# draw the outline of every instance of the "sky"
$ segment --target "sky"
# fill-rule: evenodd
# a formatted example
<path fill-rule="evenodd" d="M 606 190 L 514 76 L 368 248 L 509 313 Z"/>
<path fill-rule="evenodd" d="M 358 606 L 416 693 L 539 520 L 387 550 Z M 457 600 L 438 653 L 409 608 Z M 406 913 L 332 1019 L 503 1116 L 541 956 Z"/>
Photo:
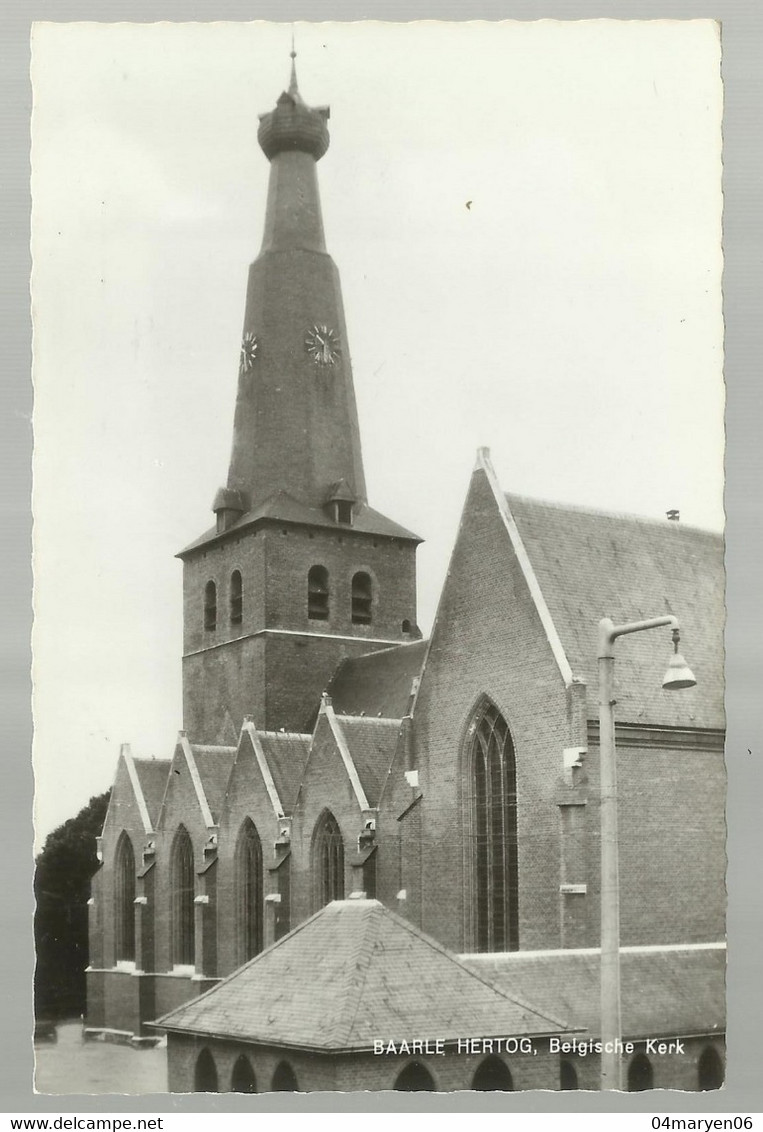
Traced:
<path fill-rule="evenodd" d="M 419 551 L 419 623 L 429 632 L 478 446 L 487 446 L 506 491 L 660 519 L 677 507 L 684 522 L 718 531 L 723 527 L 723 377 L 720 39 L 712 21 L 543 21 L 521 23 L 175 24 L 37 24 L 33 33 L 32 220 L 35 417 L 34 506 L 35 522 L 34 749 L 37 841 L 110 785 L 122 741 L 138 756 L 170 757 L 181 716 L 181 566 L 174 554 L 212 524 L 212 498 L 227 476 L 248 265 L 259 253 L 269 166 L 256 141 L 257 115 L 271 109 L 288 80 L 293 26 L 301 94 L 310 104 L 331 106 L 331 147 L 318 167 L 328 248 L 340 268 L 370 504 L 426 539 Z"/>

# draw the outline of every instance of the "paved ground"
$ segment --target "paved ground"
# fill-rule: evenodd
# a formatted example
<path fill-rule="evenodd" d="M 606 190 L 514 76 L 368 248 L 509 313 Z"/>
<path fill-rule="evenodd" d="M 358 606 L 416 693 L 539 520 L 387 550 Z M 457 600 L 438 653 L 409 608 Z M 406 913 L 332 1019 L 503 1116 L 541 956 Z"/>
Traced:
<path fill-rule="evenodd" d="M 99 1041 L 83 1041 L 81 1023 L 76 1022 L 58 1024 L 58 1042 L 35 1042 L 35 1091 L 44 1094 L 146 1094 L 167 1092 L 166 1048 L 136 1049 L 126 1046 Z"/>

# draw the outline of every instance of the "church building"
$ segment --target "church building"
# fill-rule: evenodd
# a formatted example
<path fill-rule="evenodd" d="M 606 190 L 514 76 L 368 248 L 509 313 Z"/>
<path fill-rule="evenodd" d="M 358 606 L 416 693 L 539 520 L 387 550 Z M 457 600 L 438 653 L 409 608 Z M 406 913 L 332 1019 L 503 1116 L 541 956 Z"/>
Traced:
<path fill-rule="evenodd" d="M 623 1088 L 719 1088 L 724 1075 L 725 797 L 723 681 L 723 550 L 721 537 L 673 521 L 609 514 L 506 494 L 484 449 L 479 450 L 431 637 L 422 641 L 416 614 L 416 535 L 372 508 L 367 493 L 339 276 L 325 243 L 316 168 L 329 147 L 328 109 L 303 102 L 293 66 L 289 87 L 260 119 L 258 141 L 271 168 L 262 247 L 248 274 L 229 477 L 213 498 L 214 524 L 180 553 L 184 578 L 183 727 L 169 759 L 138 759 L 123 745 L 99 849 L 91 901 L 87 1033 L 141 1042 L 168 1033 L 169 1089 L 248 1092 L 287 1089 L 598 1088 L 598 1056 L 577 1045 L 600 1037 L 600 809 L 597 630 L 603 616 L 621 622 L 678 616 L 697 684 L 675 695 L 659 688 L 671 641 L 667 630 L 636 634 L 618 645 L 617 723 L 622 1001 Z M 396 1052 L 379 1054 L 373 1041 L 391 1042 Z"/>

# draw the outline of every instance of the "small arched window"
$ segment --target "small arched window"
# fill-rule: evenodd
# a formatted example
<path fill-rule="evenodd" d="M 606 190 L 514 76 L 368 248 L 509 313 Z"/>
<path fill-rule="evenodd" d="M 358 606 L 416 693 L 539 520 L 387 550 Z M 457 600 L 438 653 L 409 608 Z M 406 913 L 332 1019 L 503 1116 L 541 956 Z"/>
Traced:
<path fill-rule="evenodd" d="M 509 1068 L 501 1058 L 494 1055 L 486 1058 L 479 1065 L 475 1073 L 471 1089 L 478 1091 L 513 1091 L 513 1082 Z"/>
<path fill-rule="evenodd" d="M 193 849 L 190 837 L 185 828 L 181 825 L 174 840 L 171 857 L 172 961 L 174 965 L 192 966 L 195 962 L 194 906 L 195 886 Z"/>
<path fill-rule="evenodd" d="M 329 578 L 326 567 L 316 565 L 310 568 L 308 575 L 308 618 L 314 620 L 329 620 Z"/>
<path fill-rule="evenodd" d="M 428 1069 L 421 1062 L 411 1061 L 399 1074 L 395 1082 L 394 1089 L 398 1091 L 435 1091 L 434 1079 Z"/>
<path fill-rule="evenodd" d="M 253 1094 L 257 1092 L 255 1074 L 250 1062 L 246 1056 L 242 1054 L 236 1061 L 232 1072 L 231 1085 L 231 1091 L 238 1093 L 246 1093 Z"/>
<path fill-rule="evenodd" d="M 628 1091 L 645 1091 L 653 1088 L 653 1069 L 649 1058 L 643 1053 L 639 1053 L 634 1056 L 629 1064 L 627 1077 L 628 1085 Z"/>
<path fill-rule="evenodd" d="M 329 811 L 325 811 L 317 824 L 313 842 L 314 903 L 317 910 L 332 901 L 344 899 L 344 849 L 342 835 L 336 819 Z"/>
<path fill-rule="evenodd" d="M 286 1060 L 279 1063 L 274 1072 L 272 1082 L 272 1091 L 294 1092 L 298 1091 L 298 1085 L 295 1073 L 290 1064 Z"/>
<path fill-rule="evenodd" d="M 703 1051 L 698 1061 L 698 1090 L 705 1091 L 720 1089 L 724 1082 L 724 1070 L 722 1061 L 716 1049 L 708 1045 Z"/>
<path fill-rule="evenodd" d="M 518 916 L 517 798 L 514 749 L 507 723 L 494 705 L 486 701 L 478 710 L 468 730 L 467 762 L 470 777 L 473 850 L 473 897 L 475 946 L 477 951 L 510 951 L 519 948 Z"/>
<path fill-rule="evenodd" d="M 404 619 L 401 624 L 401 629 L 402 633 L 406 634 L 410 634 L 411 630 L 411 623 L 409 619 Z"/>
<path fill-rule="evenodd" d="M 372 620 L 372 603 L 373 597 L 371 576 L 365 572 L 358 572 L 353 577 L 351 595 L 351 618 L 353 624 L 370 624 Z"/>
<path fill-rule="evenodd" d="M 136 957 L 135 952 L 135 858 L 131 841 L 127 833 L 123 832 L 119 839 L 115 855 L 114 874 L 115 920 L 115 961 L 134 961 Z"/>
<path fill-rule="evenodd" d="M 576 1069 L 572 1062 L 563 1059 L 560 1063 L 560 1089 L 564 1091 L 578 1090 L 578 1078 Z"/>
<path fill-rule="evenodd" d="M 234 570 L 230 579 L 229 607 L 230 613 L 230 622 L 233 626 L 241 624 L 243 619 L 243 599 L 242 576 L 239 570 Z"/>
<path fill-rule="evenodd" d="M 238 838 L 236 850 L 236 902 L 239 926 L 238 937 L 241 963 L 245 962 L 262 951 L 263 933 L 263 863 L 261 841 L 253 823 L 248 817 L 243 824 Z"/>
<path fill-rule="evenodd" d="M 217 626 L 217 594 L 215 582 L 210 580 L 206 584 L 204 594 L 204 627 L 206 631 L 214 631 Z"/>
<path fill-rule="evenodd" d="M 209 1050 L 205 1048 L 201 1052 L 196 1062 L 194 1077 L 194 1092 L 218 1092 L 218 1077 L 214 1060 Z"/>

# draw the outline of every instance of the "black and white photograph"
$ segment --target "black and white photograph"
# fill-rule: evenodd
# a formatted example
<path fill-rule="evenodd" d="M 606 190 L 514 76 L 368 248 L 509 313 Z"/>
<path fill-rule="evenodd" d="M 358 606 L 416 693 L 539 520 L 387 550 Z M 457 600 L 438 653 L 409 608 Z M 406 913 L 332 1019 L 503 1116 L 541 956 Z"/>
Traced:
<path fill-rule="evenodd" d="M 724 378 L 721 28 L 715 20 L 540 20 L 519 22 L 37 23 L 32 27 L 32 280 L 34 419 L 35 1086 L 40 1095 L 320 1092 L 719 1091 L 726 1080 L 726 766 L 724 756 Z"/>

